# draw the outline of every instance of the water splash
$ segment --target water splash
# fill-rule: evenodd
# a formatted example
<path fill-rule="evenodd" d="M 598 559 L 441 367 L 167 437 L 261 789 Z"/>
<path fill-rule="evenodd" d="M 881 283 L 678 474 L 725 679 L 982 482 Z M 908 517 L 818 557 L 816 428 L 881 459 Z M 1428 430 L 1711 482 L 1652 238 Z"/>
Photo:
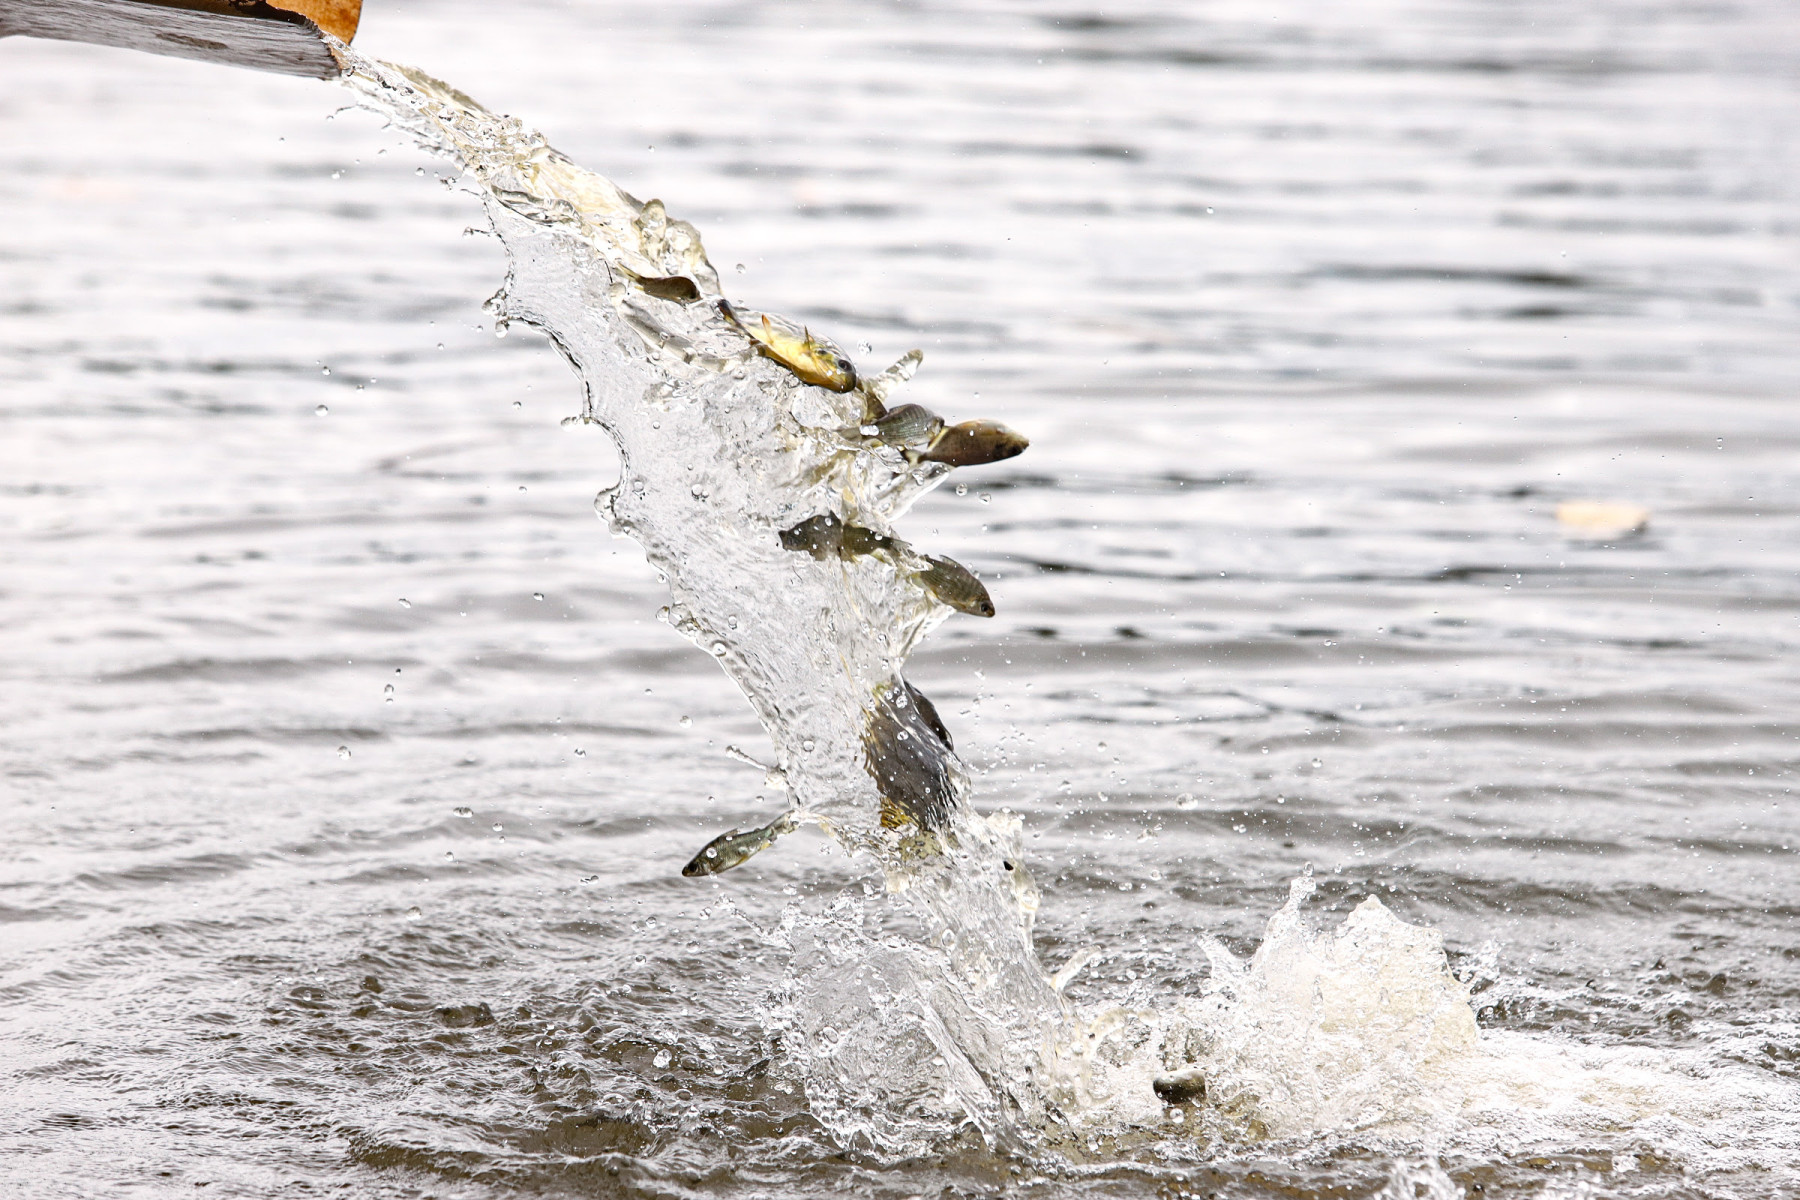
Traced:
<path fill-rule="evenodd" d="M 715 658 L 748 698 L 770 736 L 793 820 L 816 822 L 845 847 L 872 855 L 923 921 L 922 945 L 867 949 L 873 959 L 886 954 L 886 989 L 917 985 L 933 992 L 914 1020 L 887 1018 L 888 1039 L 866 1038 L 866 1057 L 821 1056 L 819 1080 L 847 1094 L 879 1093 L 894 1068 L 879 1046 L 931 1045 L 916 1071 L 992 1136 L 1042 1115 L 1034 1089 L 1009 1073 L 1061 1008 L 1029 945 L 1036 894 L 1019 860 L 1015 823 L 985 819 L 969 810 L 967 774 L 933 705 L 901 675 L 910 650 L 952 611 L 992 615 L 992 602 L 976 578 L 951 560 L 919 553 L 894 533 L 894 522 L 954 468 L 1017 454 L 1024 440 L 989 421 L 949 425 L 915 406 L 886 403 L 920 364 L 916 350 L 882 373 L 867 376 L 838 348 L 804 328 L 730 304 L 694 227 L 561 156 L 536 132 L 428 76 L 341 50 L 352 87 L 424 148 L 460 163 L 509 253 L 509 276 L 488 305 L 500 322 L 524 321 L 545 332 L 579 375 L 584 406 L 569 422 L 601 425 L 619 446 L 621 478 L 594 502 L 613 531 L 636 540 L 671 590 L 663 619 Z M 792 1010 L 815 1030 L 848 1023 L 865 997 L 818 987 Z M 828 953 L 832 938 L 824 927 L 811 933 L 808 953 Z"/>
<path fill-rule="evenodd" d="M 1435 932 L 1402 923 L 1371 897 L 1335 931 L 1314 931 L 1303 916 L 1312 881 L 1299 879 L 1248 963 L 1204 940 L 1213 980 L 1202 993 L 1149 1008 L 1068 1008 L 1030 950 L 1037 895 L 1020 859 L 1016 820 L 976 816 L 949 731 L 901 670 L 918 641 L 952 612 L 992 613 L 985 588 L 954 563 L 914 551 L 893 529 L 910 505 L 954 469 L 1018 451 L 1014 436 L 979 421 L 953 426 L 891 399 L 920 364 L 916 353 L 871 376 L 824 338 L 728 302 L 695 228 L 562 157 L 535 131 L 426 76 L 338 50 L 362 99 L 427 149 L 460 164 L 510 254 L 507 282 L 489 304 L 500 324 L 520 319 L 544 331 L 574 368 L 585 392 L 573 423 L 601 425 L 620 448 L 621 479 L 595 499 L 598 515 L 639 544 L 671 589 L 664 619 L 716 659 L 749 699 L 775 746 L 769 784 L 785 788 L 792 818 L 818 823 L 847 848 L 872 856 L 919 924 L 909 935 L 878 926 L 864 900 L 847 894 L 821 914 L 792 908 L 766 937 L 796 964 L 772 1026 L 814 1112 L 844 1145 L 889 1154 L 917 1151 L 948 1130 L 969 1129 L 990 1145 L 1055 1143 L 1078 1157 L 1099 1133 L 1121 1147 L 1138 1131 L 1166 1135 L 1178 1111 L 1182 1138 L 1213 1147 L 1307 1137 L 1326 1132 L 1435 1148 L 1489 1146 L 1497 1153 L 1580 1135 L 1706 1167 L 1800 1167 L 1800 1105 L 1773 1080 L 1705 1081 L 1664 1053 L 1558 1047 L 1514 1035 L 1482 1035 Z M 1383 1196 L 1452 1196 L 1457 1187 L 1430 1155 L 1400 1161 Z M 1741 1112 L 1757 1111 L 1764 1137 L 1746 1145 Z"/>

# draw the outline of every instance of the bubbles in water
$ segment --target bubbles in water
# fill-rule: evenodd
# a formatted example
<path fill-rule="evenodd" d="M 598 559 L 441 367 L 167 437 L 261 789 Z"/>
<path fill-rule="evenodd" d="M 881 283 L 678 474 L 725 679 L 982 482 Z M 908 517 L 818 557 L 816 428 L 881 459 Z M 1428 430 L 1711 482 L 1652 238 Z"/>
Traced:
<path fill-rule="evenodd" d="M 337 749 L 338 756 L 342 759 L 348 759 L 352 757 L 352 753 L 347 745 L 340 745 Z"/>
<path fill-rule="evenodd" d="M 471 819 L 474 815 L 472 808 L 465 806 L 457 806 L 452 811 L 454 816 L 460 818 Z"/>
<path fill-rule="evenodd" d="M 417 906 L 412 906 L 407 909 L 405 916 L 408 921 L 416 921 L 421 919 L 423 915 L 421 909 Z"/>
<path fill-rule="evenodd" d="M 533 599 L 540 602 L 545 600 L 545 593 L 539 592 L 533 592 Z"/>
<path fill-rule="evenodd" d="M 663 1069 L 669 1067 L 672 1061 L 672 1055 L 667 1049 L 658 1050 L 653 1059 L 653 1062 L 656 1068 Z"/>
<path fill-rule="evenodd" d="M 393 702 L 395 698 L 396 688 L 392 683 L 384 685 L 384 700 L 389 703 Z"/>
<path fill-rule="evenodd" d="M 401 607 L 408 609 L 412 607 L 411 602 L 405 598 L 399 598 L 398 601 Z"/>
<path fill-rule="evenodd" d="M 323 417 L 329 415 L 330 409 L 326 404 L 320 403 L 313 410 L 316 416 Z"/>

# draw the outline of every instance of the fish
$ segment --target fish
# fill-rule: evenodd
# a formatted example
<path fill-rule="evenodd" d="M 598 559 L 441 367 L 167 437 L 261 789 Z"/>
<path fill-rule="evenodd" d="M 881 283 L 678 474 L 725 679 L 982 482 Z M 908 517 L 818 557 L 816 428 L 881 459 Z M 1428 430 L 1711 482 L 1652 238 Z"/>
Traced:
<path fill-rule="evenodd" d="M 1205 1077 L 1199 1068 L 1189 1068 L 1153 1079 L 1152 1087 L 1157 1096 L 1167 1104 L 1174 1105 L 1205 1099 L 1207 1091 Z"/>
<path fill-rule="evenodd" d="M 699 300 L 702 296 L 701 290 L 694 281 L 684 276 L 655 277 L 638 275 L 627 272 L 640 289 L 649 295 L 661 299 L 686 304 Z"/>
<path fill-rule="evenodd" d="M 728 301 L 720 299 L 717 309 L 727 321 L 755 343 L 760 353 L 785 367 L 803 382 L 839 393 L 846 393 L 856 390 L 858 382 L 854 364 L 836 346 L 827 341 L 815 338 L 804 326 L 796 333 L 790 322 L 761 313 L 759 323 L 747 324 Z"/>
<path fill-rule="evenodd" d="M 926 568 L 913 574 L 913 580 L 935 600 L 961 613 L 991 618 L 995 615 L 996 609 L 987 590 L 975 576 L 961 565 L 946 557 L 925 555 Z"/>
<path fill-rule="evenodd" d="M 907 404 L 899 406 L 861 427 L 860 431 L 867 436 L 873 436 L 886 445 L 904 448 L 928 448 L 946 426 L 941 417 L 918 404 Z"/>
<path fill-rule="evenodd" d="M 793 831 L 797 826 L 790 814 L 784 813 L 768 824 L 746 832 L 733 829 L 709 842 L 681 871 L 682 876 L 691 878 L 721 873 L 739 865 L 769 846 L 779 837 Z"/>
<path fill-rule="evenodd" d="M 834 515 L 829 513 L 814 516 L 778 533 L 779 539 L 784 549 L 794 552 L 804 552 L 821 561 L 829 556 L 839 554 L 843 546 L 844 524 Z"/>
<path fill-rule="evenodd" d="M 922 461 L 943 463 L 953 467 L 977 466 L 1004 460 L 1021 454 L 1029 445 L 1028 439 L 996 421 L 976 420 L 961 423 L 944 429 L 933 438 L 927 450 L 919 456 Z"/>
<path fill-rule="evenodd" d="M 846 561 L 873 554 L 883 553 L 893 557 L 903 552 L 906 546 L 895 539 L 858 525 L 844 523 L 832 514 L 820 514 L 779 532 L 779 538 L 784 549 L 795 552 L 804 552 L 821 561 L 834 555 Z"/>
<path fill-rule="evenodd" d="M 948 826 L 958 803 L 957 784 L 947 731 L 941 732 L 941 721 L 928 700 L 904 679 L 877 687 L 863 733 L 864 766 L 881 795 L 880 822 L 884 829 L 935 832 Z"/>

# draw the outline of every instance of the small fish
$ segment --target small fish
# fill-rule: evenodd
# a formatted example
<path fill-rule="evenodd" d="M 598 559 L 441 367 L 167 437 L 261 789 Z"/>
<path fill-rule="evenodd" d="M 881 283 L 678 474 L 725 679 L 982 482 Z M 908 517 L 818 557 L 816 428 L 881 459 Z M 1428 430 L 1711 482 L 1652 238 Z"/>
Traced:
<path fill-rule="evenodd" d="M 857 376 L 852 362 L 830 342 L 814 338 L 804 326 L 796 333 L 790 323 L 760 313 L 760 324 L 746 324 L 728 301 L 720 300 L 717 308 L 726 320 L 755 343 L 762 354 L 785 367 L 804 382 L 839 393 L 846 393 L 857 389 Z"/>
<path fill-rule="evenodd" d="M 784 549 L 795 552 L 804 552 L 821 561 L 832 556 L 847 560 L 878 553 L 898 555 L 905 546 L 890 537 L 858 525 L 844 523 L 832 514 L 821 514 L 779 532 L 778 536 Z"/>
<path fill-rule="evenodd" d="M 631 275 L 632 280 L 647 294 L 657 298 L 685 304 L 701 299 L 702 293 L 694 281 L 684 276 L 658 277 Z"/>
<path fill-rule="evenodd" d="M 741 864 L 773 843 L 778 837 L 793 831 L 797 827 L 790 815 L 784 813 L 768 824 L 744 833 L 734 829 L 710 841 L 682 870 L 683 877 L 698 877 L 723 872 Z"/>
<path fill-rule="evenodd" d="M 927 555 L 923 557 L 929 566 L 913 575 L 914 580 L 935 600 L 959 612 L 985 617 L 993 617 L 996 611 L 988 591 L 973 574 L 955 561 L 945 557 Z"/>
<path fill-rule="evenodd" d="M 1024 436 L 996 422 L 977 419 L 945 428 L 933 439 L 928 449 L 920 456 L 923 461 L 939 462 L 955 467 L 983 465 L 1017 456 L 1030 445 Z"/>
<path fill-rule="evenodd" d="M 886 445 L 904 448 L 928 448 L 946 426 L 941 417 L 918 404 L 906 404 L 895 408 L 861 428 L 862 434 L 875 437 Z"/>
<path fill-rule="evenodd" d="M 815 516 L 779 532 L 779 539 L 784 549 L 795 552 L 804 552 L 821 561 L 841 552 L 845 529 L 843 523 L 834 515 L 828 513 Z"/>
<path fill-rule="evenodd" d="M 1189 1068 L 1153 1079 L 1152 1087 L 1157 1096 L 1167 1104 L 1174 1105 L 1204 1099 L 1207 1091 L 1205 1077 L 1198 1068 Z"/>

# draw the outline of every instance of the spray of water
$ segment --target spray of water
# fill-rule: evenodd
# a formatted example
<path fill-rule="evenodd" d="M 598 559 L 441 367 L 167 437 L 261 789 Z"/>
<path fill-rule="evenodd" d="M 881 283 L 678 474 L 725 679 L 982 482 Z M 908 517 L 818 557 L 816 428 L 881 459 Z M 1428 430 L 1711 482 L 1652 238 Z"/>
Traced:
<path fill-rule="evenodd" d="M 957 564 L 915 550 L 897 535 L 894 522 L 953 469 L 1018 452 L 1023 440 L 980 421 L 950 426 L 897 395 L 920 361 L 916 353 L 876 375 L 809 331 L 732 303 L 692 226 L 561 156 L 535 131 L 422 74 L 338 49 L 350 83 L 370 106 L 428 150 L 458 163 L 509 252 L 510 273 L 490 305 L 499 322 L 525 321 L 550 336 L 585 388 L 577 421 L 601 425 L 619 446 L 621 477 L 595 500 L 600 517 L 641 546 L 670 589 L 666 620 L 720 663 L 750 701 L 775 745 L 771 781 L 784 787 L 790 808 L 763 830 L 714 843 L 690 864 L 691 875 L 726 868 L 802 820 L 817 823 L 847 849 L 871 856 L 917 920 L 912 937 L 879 931 L 867 897 L 846 894 L 822 914 L 792 909 L 767 937 L 791 953 L 795 969 L 776 1022 L 785 1061 L 806 1088 L 812 1112 L 847 1145 L 887 1154 L 915 1152 L 948 1129 L 972 1129 L 993 1146 L 1058 1147 L 1077 1157 L 1095 1141 L 1179 1135 L 1214 1145 L 1357 1131 L 1431 1148 L 1448 1136 L 1518 1145 L 1550 1132 L 1645 1130 L 1687 1104 L 1699 1157 L 1734 1154 L 1720 1122 L 1692 1115 L 1721 1102 L 1696 1082 L 1627 1054 L 1572 1056 L 1515 1038 L 1482 1037 L 1436 932 L 1407 925 L 1369 898 L 1334 932 L 1311 930 L 1302 909 L 1313 884 L 1300 879 L 1248 963 L 1205 941 L 1213 979 L 1205 992 L 1142 1011 L 1107 1005 L 1075 1011 L 1035 960 L 1030 938 L 1037 897 L 1019 853 L 1017 821 L 976 815 L 948 729 L 901 673 L 910 650 L 951 612 L 992 613 L 985 589 Z M 1399 1166 L 1387 1196 L 1453 1196 L 1456 1190 L 1429 1157 Z M 1746 1084 L 1732 1095 L 1786 1114 L 1779 1146 L 1800 1146 L 1797 1106 Z"/>

